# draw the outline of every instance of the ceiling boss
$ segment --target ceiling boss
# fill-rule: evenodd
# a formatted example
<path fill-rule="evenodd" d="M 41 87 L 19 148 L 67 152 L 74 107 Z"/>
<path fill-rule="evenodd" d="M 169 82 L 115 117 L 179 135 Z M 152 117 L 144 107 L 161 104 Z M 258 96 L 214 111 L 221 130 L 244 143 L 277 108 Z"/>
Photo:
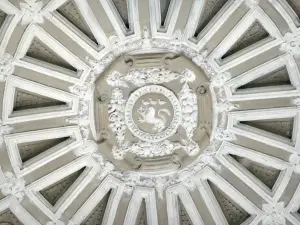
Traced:
<path fill-rule="evenodd" d="M 109 140 L 112 146 L 112 155 L 115 160 L 120 161 L 130 161 L 138 159 L 144 162 L 144 166 L 140 165 L 138 168 L 142 171 L 146 164 L 156 164 L 163 159 L 169 158 L 172 159 L 180 157 L 179 167 L 198 155 L 201 151 L 201 139 L 203 135 L 208 136 L 211 130 L 210 126 L 211 114 L 205 113 L 201 116 L 201 111 L 206 109 L 200 106 L 203 101 L 207 97 L 200 95 L 197 98 L 197 91 L 201 85 L 206 82 L 205 74 L 189 60 L 182 56 L 171 53 L 154 53 L 143 55 L 137 53 L 120 57 L 119 61 L 112 65 L 107 74 L 98 80 L 97 85 L 98 94 L 103 96 L 103 92 L 110 97 L 107 103 L 107 130 L 111 135 Z M 209 104 L 206 104 L 207 111 L 211 110 Z M 199 129 L 203 129 L 200 136 Z M 174 166 L 171 162 L 170 169 Z M 203 132 L 206 128 L 208 132 Z"/>

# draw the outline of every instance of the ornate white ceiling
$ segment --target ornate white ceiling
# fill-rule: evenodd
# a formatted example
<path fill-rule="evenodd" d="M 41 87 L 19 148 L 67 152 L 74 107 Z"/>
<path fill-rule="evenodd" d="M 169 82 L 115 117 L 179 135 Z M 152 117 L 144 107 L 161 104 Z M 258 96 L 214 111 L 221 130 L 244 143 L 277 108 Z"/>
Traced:
<path fill-rule="evenodd" d="M 1 106 L 0 141 L 0 225 L 182 225 L 250 225 L 300 224 L 300 139 L 299 135 L 300 77 L 298 65 L 300 53 L 300 0 L 43 0 L 0 0 L 0 89 Z"/>

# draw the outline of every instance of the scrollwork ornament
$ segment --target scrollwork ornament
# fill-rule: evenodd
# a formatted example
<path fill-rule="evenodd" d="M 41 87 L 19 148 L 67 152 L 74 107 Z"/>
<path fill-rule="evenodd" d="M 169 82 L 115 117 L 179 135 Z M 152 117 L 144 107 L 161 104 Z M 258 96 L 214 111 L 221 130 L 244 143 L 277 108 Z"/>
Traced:
<path fill-rule="evenodd" d="M 6 196 L 11 195 L 15 197 L 20 201 L 22 201 L 24 197 L 25 193 L 24 194 L 25 186 L 25 180 L 22 178 L 16 178 L 16 177 L 13 173 L 9 172 L 5 172 L 4 175 L 4 179 L 5 177 L 4 183 L 0 184 L 0 189 L 3 194 L 4 195 Z"/>

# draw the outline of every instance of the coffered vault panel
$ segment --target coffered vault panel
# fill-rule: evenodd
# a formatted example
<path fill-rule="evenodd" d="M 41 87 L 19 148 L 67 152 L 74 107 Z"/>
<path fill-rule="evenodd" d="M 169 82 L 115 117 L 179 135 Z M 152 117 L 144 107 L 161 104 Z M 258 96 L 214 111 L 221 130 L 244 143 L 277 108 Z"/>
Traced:
<path fill-rule="evenodd" d="M 300 171 L 299 134 L 300 78 L 299 74 L 300 38 L 300 4 L 296 0 L 45 0 L 0 0 L 0 86 L 1 111 L 0 130 L 0 225 L 166 225 L 276 225 L 300 225 Z"/>

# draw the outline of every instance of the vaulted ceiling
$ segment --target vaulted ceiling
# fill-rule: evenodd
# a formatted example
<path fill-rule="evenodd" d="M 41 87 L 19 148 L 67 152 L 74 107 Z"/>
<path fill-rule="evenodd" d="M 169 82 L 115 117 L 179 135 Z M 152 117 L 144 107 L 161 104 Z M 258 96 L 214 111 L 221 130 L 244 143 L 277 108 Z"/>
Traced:
<path fill-rule="evenodd" d="M 300 224 L 300 133 L 299 129 L 300 95 L 300 0 L 0 0 L 0 7 L 0 188 L 0 225 L 200 225 L 250 225 Z M 149 106 L 165 114 L 147 114 Z M 173 115 L 173 120 L 164 119 Z M 137 103 L 144 106 L 137 109 Z M 142 128 L 135 127 L 139 122 Z"/>

